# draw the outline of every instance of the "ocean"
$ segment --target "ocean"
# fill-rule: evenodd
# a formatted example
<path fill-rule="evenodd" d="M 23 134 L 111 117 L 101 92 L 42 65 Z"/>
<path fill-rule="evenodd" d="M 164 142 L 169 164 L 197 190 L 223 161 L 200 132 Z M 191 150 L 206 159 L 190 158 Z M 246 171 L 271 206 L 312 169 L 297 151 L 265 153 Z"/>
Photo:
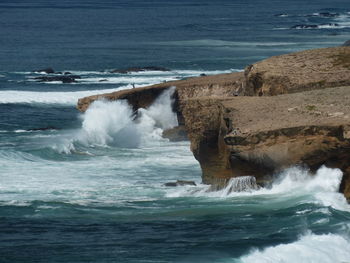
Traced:
<path fill-rule="evenodd" d="M 170 142 L 161 136 L 163 130 L 177 125 L 176 115 L 170 108 L 172 89 L 167 90 L 150 108 L 141 110 L 136 121 L 132 109 L 125 101 L 110 102 L 97 101 L 84 114 L 76 110 L 77 99 L 85 96 L 196 76 L 242 71 L 249 64 L 271 56 L 307 49 L 338 46 L 350 39 L 350 6 L 347 0 L 293 0 L 221 0 L 217 1 L 197 0 L 135 0 L 131 1 L 93 0 L 56 1 L 46 0 L 0 0 L 0 262 L 206 262 L 210 263 L 237 262 L 350 262 L 350 206 L 338 191 L 342 175 L 340 170 L 321 167 L 313 178 L 305 168 L 292 167 L 274 176 L 275 180 L 271 187 L 249 192 L 229 193 L 228 188 L 215 192 L 208 191 L 208 186 L 201 184 L 201 170 L 190 150 L 190 142 Z M 170 71 L 149 71 L 126 73 L 110 73 L 115 69 L 148 66 L 166 67 Z M 74 82 L 48 81 L 38 78 L 61 75 L 79 76 Z M 165 183 L 177 180 L 191 180 L 196 182 L 196 186 L 165 187 Z M 56 74 L 47 74 L 35 71 L 52 66 Z"/>

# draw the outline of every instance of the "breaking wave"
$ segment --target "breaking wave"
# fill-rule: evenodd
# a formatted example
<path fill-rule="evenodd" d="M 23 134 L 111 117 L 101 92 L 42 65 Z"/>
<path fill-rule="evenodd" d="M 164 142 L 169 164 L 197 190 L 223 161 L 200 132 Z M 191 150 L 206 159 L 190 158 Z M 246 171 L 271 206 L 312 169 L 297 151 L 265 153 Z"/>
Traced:
<path fill-rule="evenodd" d="M 0 91 L 0 104 L 29 103 L 53 104 L 76 105 L 78 99 L 87 96 L 103 93 L 107 93 L 112 92 L 117 90 L 115 89 L 107 89 L 103 90 L 93 90 L 70 92 L 46 92 L 28 91 L 8 90 Z M 131 88 L 127 86 L 118 88 L 118 90 L 129 88 Z"/>
<path fill-rule="evenodd" d="M 168 197 L 180 197 L 187 196 L 217 198 L 233 198 L 240 197 L 253 198 L 278 196 L 278 199 L 292 200 L 296 197 L 300 197 L 306 202 L 318 204 L 325 206 L 330 206 L 336 209 L 346 211 L 350 211 L 350 207 L 342 193 L 338 193 L 343 174 L 340 169 L 333 169 L 322 166 L 313 176 L 308 170 L 297 167 L 287 169 L 277 176 L 271 187 L 267 188 L 257 188 L 251 180 L 246 180 L 238 182 L 235 178 L 229 182 L 226 187 L 218 191 L 213 191 L 208 185 L 201 185 L 197 187 L 179 187 L 178 189 L 170 190 L 167 194 Z M 246 190 L 232 191 L 238 185 L 240 189 L 244 189 Z"/>
<path fill-rule="evenodd" d="M 82 128 L 69 138 L 64 137 L 52 147 L 57 151 L 61 153 L 69 153 L 76 152 L 76 143 L 86 146 L 99 146 L 106 147 L 110 146 L 123 147 L 129 147 L 133 148 L 142 145 L 152 144 L 156 141 L 163 140 L 162 135 L 163 130 L 172 128 L 178 125 L 176 113 L 172 112 L 172 96 L 175 90 L 173 86 L 162 93 L 150 107 L 146 109 L 141 108 L 135 112 L 132 110 L 132 106 L 128 104 L 126 100 L 110 101 L 95 101 L 82 116 Z"/>
<path fill-rule="evenodd" d="M 295 242 L 288 244 L 283 244 L 267 248 L 261 251 L 256 250 L 245 256 L 241 257 L 240 262 L 245 263 L 257 262 L 262 263 L 273 263 L 278 262 L 289 263 L 300 262 L 298 263 L 308 262 L 323 263 L 348 262 L 350 258 L 350 244 L 349 240 L 339 235 L 333 234 L 316 235 L 311 233 L 308 233 Z"/>

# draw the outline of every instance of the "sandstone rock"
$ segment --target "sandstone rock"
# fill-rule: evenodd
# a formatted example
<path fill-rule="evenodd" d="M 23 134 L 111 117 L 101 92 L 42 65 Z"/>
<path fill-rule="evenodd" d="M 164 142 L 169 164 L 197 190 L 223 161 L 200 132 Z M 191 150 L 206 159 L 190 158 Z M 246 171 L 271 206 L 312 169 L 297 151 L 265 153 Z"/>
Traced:
<path fill-rule="evenodd" d="M 315 89 L 322 89 L 328 87 L 336 87 L 350 85 L 350 47 L 339 47 L 335 48 L 330 48 L 310 50 L 284 55 L 273 57 L 267 59 L 249 66 L 245 70 L 245 95 L 256 95 L 263 96 L 297 92 Z"/>
<path fill-rule="evenodd" d="M 261 97 L 205 98 L 192 100 L 181 103 L 181 107 L 194 155 L 201 165 L 203 182 L 208 184 L 219 185 L 233 177 L 249 175 L 254 175 L 260 185 L 271 180 L 271 175 L 293 165 L 306 165 L 314 171 L 324 164 L 329 167 L 341 168 L 344 173 L 341 189 L 349 199 L 350 197 L 349 184 L 350 150 L 350 139 L 346 136 L 350 128 L 350 120 L 345 118 L 343 114 L 329 117 L 328 113 L 332 111 L 350 114 L 350 87 L 341 87 L 328 89 L 300 92 L 300 93 Z M 314 115 L 307 107 L 311 102 L 322 114 Z M 290 112 L 289 108 L 298 108 Z"/>

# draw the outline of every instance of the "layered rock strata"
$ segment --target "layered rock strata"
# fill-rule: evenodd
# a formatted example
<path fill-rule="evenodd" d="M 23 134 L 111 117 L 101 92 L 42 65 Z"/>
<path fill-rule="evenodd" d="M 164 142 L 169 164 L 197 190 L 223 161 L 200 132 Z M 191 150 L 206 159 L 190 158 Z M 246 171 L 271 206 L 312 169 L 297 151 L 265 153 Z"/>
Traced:
<path fill-rule="evenodd" d="M 313 171 L 324 164 L 330 167 L 340 168 L 344 174 L 340 190 L 350 199 L 350 51 L 350 47 L 339 47 L 306 51 L 270 58 L 247 67 L 244 73 L 236 73 L 205 77 L 194 78 L 186 80 L 164 83 L 147 87 L 88 97 L 79 100 L 78 109 L 84 111 L 93 100 L 102 98 L 110 100 L 126 99 L 136 108 L 149 106 L 162 91 L 171 86 L 176 86 L 176 103 L 172 106 L 178 115 L 180 125 L 184 125 L 191 143 L 191 148 L 202 169 L 204 183 L 223 186 L 231 177 L 255 175 L 258 185 L 270 181 L 272 175 L 282 169 L 295 165 L 307 166 Z"/>

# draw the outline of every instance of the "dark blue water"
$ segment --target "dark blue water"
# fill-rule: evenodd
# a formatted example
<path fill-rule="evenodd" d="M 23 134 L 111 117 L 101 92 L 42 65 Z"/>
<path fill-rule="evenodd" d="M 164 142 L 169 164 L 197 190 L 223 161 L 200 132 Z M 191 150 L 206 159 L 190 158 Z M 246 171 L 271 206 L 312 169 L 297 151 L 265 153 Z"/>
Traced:
<path fill-rule="evenodd" d="M 161 65 L 176 69 L 218 69 L 241 68 L 248 64 L 272 55 L 308 48 L 339 45 L 349 38 L 349 24 L 343 29 L 341 22 L 330 18 L 306 16 L 318 12 L 331 12 L 345 15 L 349 10 L 348 3 L 344 0 L 325 1 L 313 0 L 308 1 L 300 0 L 291 1 L 283 0 L 262 1 L 258 0 L 212 1 L 137 1 L 54 1 L 9 1 L 3 0 L 0 4 L 0 24 L 1 68 L 10 71 L 28 71 L 42 67 L 49 66 L 62 70 L 66 69 L 91 70 L 122 67 L 133 65 Z M 299 24 L 319 24 L 340 22 L 340 28 L 326 30 L 287 30 L 293 26 Z M 288 17 L 274 16 L 281 13 L 288 14 Z"/>
<path fill-rule="evenodd" d="M 170 93 L 164 95 L 159 103 L 142 112 L 139 120 L 134 123 L 130 107 L 124 103 L 100 102 L 83 115 L 75 109 L 77 99 L 89 95 L 199 75 L 243 70 L 246 65 L 270 56 L 306 49 L 338 46 L 350 38 L 350 6 L 347 0 L 327 1 L 284 0 L 214 1 L 177 0 L 169 1 L 13 1 L 1 0 L 0 5 L 0 262 L 260 262 L 347 262 L 350 258 L 350 207 L 338 190 L 342 174 L 338 169 L 320 168 L 316 177 L 310 179 L 307 171 L 293 167 L 281 174 L 271 188 L 247 193 L 208 192 L 207 186 L 201 184 L 201 170 L 190 150 L 189 142 L 169 142 L 161 137 L 161 131 L 177 124 L 170 109 Z M 63 75 L 59 73 L 48 75 L 32 71 L 46 67 L 80 76 L 74 83 L 38 82 L 35 77 Z M 109 73 L 111 69 L 131 67 L 132 66 L 160 66 L 170 68 L 166 73 L 153 71 L 128 74 Z M 179 179 L 196 181 L 197 186 L 173 188 L 165 187 L 163 183 Z"/>

